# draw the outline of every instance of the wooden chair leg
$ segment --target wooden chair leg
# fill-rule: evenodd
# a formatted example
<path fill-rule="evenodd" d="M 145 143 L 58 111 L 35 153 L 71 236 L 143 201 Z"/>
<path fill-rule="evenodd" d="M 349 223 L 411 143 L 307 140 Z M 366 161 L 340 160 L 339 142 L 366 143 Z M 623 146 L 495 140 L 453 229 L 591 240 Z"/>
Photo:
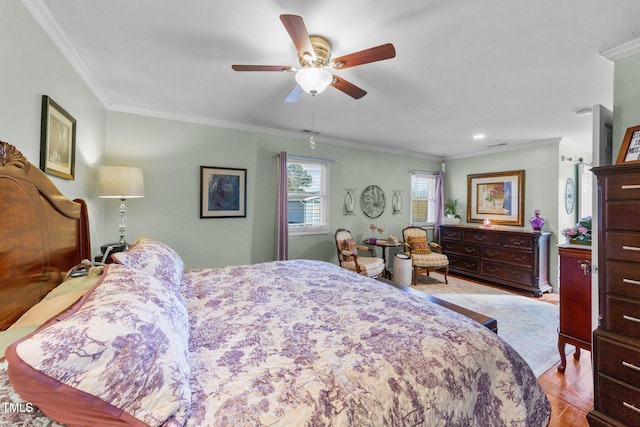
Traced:
<path fill-rule="evenodd" d="M 447 274 L 448 276 L 449 269 L 448 264 L 445 268 L 444 276 L 445 282 L 445 284 L 448 284 Z"/>

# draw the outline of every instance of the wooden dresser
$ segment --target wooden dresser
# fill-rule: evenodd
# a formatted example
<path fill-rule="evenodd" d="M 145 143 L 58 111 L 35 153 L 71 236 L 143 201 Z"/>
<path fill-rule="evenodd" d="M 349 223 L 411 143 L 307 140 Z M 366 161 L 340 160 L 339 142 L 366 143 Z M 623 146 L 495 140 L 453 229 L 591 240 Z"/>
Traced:
<path fill-rule="evenodd" d="M 594 408 L 587 416 L 590 426 L 640 426 L 640 165 L 619 165 L 593 168 L 598 184 L 599 220 L 598 238 L 599 326 L 593 336 L 594 383 Z"/>
<path fill-rule="evenodd" d="M 444 254 L 448 255 L 450 272 L 474 278 L 493 284 L 531 292 L 536 296 L 540 297 L 542 293 L 552 289 L 549 283 L 549 240 L 550 232 L 539 232 L 499 229 L 484 229 L 476 227 L 453 225 L 440 225 L 440 242 Z"/>
<path fill-rule="evenodd" d="M 580 349 L 591 351 L 592 319 L 591 252 L 591 246 L 567 245 L 560 245 L 559 250 L 559 268 L 560 272 L 559 281 L 559 299 L 560 305 L 559 309 L 560 317 L 558 340 L 558 348 L 561 360 L 557 368 L 559 372 L 564 373 L 566 366 L 566 357 L 565 344 L 575 345 L 574 359 L 579 360 L 581 353 Z"/>

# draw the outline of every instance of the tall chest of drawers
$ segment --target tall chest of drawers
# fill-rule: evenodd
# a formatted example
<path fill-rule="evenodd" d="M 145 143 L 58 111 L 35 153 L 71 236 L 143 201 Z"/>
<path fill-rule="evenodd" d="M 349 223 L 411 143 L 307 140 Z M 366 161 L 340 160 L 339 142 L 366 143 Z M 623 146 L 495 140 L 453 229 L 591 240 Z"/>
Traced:
<path fill-rule="evenodd" d="M 640 426 L 640 165 L 618 165 L 594 168 L 598 183 L 599 218 L 598 243 L 598 256 L 599 326 L 593 335 L 594 407 L 587 417 L 591 426 Z"/>
<path fill-rule="evenodd" d="M 549 281 L 549 232 L 537 232 L 501 229 L 484 229 L 476 227 L 453 225 L 440 225 L 440 243 L 443 253 L 449 257 L 449 268 L 451 272 L 471 277 L 497 285 L 531 292 L 537 296 L 551 289 Z"/>

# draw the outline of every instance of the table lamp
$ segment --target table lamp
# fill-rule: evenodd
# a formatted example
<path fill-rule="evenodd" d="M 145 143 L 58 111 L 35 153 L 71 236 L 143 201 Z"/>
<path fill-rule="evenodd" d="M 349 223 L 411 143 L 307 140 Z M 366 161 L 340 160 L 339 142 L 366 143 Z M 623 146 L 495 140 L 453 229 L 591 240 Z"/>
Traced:
<path fill-rule="evenodd" d="M 123 246 L 123 250 L 129 247 L 125 239 L 126 219 L 126 207 L 125 200 L 132 198 L 139 198 L 144 197 L 144 189 L 143 174 L 141 168 L 121 166 L 100 166 L 98 182 L 99 186 L 99 198 L 116 198 L 121 200 L 120 209 L 119 232 L 120 238 L 118 245 Z"/>

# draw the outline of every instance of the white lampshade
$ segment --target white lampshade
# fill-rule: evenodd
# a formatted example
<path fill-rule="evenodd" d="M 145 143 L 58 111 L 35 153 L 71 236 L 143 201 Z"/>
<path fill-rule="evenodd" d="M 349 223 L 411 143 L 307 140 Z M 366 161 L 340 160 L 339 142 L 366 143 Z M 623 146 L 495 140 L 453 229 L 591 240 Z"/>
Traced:
<path fill-rule="evenodd" d="M 312 67 L 304 68 L 298 71 L 295 76 L 296 81 L 304 91 L 313 95 L 321 93 L 330 85 L 333 80 L 332 76 L 329 72 L 322 68 Z"/>
<path fill-rule="evenodd" d="M 143 174 L 141 168 L 121 166 L 99 166 L 99 177 L 98 181 L 99 187 L 99 198 L 115 198 L 122 199 L 139 198 L 144 197 L 144 189 Z"/>

